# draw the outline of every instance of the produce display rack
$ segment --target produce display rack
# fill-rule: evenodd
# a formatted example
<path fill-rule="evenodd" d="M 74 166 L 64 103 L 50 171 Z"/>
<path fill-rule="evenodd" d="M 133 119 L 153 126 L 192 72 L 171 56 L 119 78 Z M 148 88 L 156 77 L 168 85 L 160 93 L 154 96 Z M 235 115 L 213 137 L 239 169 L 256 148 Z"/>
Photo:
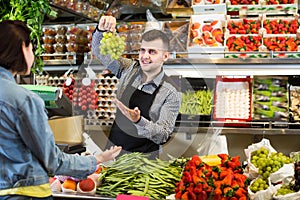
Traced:
<path fill-rule="evenodd" d="M 65 7 L 58 5 L 52 2 L 50 2 L 50 5 L 54 8 L 58 9 L 67 13 L 69 13 L 76 17 L 80 21 L 84 20 L 92 22 L 98 22 L 98 19 L 94 19 L 89 17 L 88 16 L 81 13 L 75 11 L 71 9 L 69 9 Z"/>
<path fill-rule="evenodd" d="M 78 63 L 77 60 L 77 54 L 75 53 L 56 53 L 52 54 L 42 54 L 41 57 L 43 58 L 47 57 L 51 59 L 43 59 L 44 65 L 48 66 L 47 65 L 51 66 L 56 65 L 74 65 Z M 55 57 L 59 57 L 59 59 L 57 58 Z"/>

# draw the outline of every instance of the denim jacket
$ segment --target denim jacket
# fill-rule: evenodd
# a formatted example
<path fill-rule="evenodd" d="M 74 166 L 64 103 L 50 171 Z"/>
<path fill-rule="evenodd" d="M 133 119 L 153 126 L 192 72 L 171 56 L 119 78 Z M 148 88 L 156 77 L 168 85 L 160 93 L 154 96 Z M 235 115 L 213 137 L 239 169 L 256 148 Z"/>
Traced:
<path fill-rule="evenodd" d="M 81 156 L 73 154 L 67 154 L 63 152 L 56 146 L 53 134 L 48 122 L 47 112 L 45 109 L 44 101 L 36 94 L 18 85 L 10 72 L 2 67 L 0 67 L 0 157 L 0 190 L 19 187 L 41 185 L 49 182 L 48 174 L 57 175 L 67 175 L 78 178 L 83 178 L 95 172 L 97 163 L 95 157 L 91 156 Z"/>

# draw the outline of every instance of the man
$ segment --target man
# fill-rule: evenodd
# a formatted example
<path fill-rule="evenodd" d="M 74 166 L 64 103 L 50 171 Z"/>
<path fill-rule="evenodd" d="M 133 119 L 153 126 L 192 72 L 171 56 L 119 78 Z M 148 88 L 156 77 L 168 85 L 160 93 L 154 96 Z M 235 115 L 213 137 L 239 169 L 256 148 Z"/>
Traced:
<path fill-rule="evenodd" d="M 139 62 L 129 59 L 121 58 L 117 60 L 112 60 L 109 55 L 100 55 L 100 42 L 103 37 L 103 33 L 107 31 L 115 31 L 116 23 L 116 19 L 111 16 L 102 16 L 96 29 L 93 35 L 92 47 L 92 51 L 102 63 L 105 66 L 120 79 L 115 102 L 118 108 L 115 120 L 110 133 L 108 146 L 117 145 L 123 146 L 121 154 L 128 152 L 141 152 L 149 154 L 150 159 L 158 157 L 161 144 L 165 143 L 169 138 L 174 129 L 176 118 L 178 114 L 181 101 L 181 94 L 177 89 L 175 85 L 169 77 L 164 74 L 163 67 L 164 62 L 167 61 L 170 55 L 169 51 L 169 42 L 168 38 L 162 31 L 156 30 L 149 30 L 143 34 L 139 54 Z"/>

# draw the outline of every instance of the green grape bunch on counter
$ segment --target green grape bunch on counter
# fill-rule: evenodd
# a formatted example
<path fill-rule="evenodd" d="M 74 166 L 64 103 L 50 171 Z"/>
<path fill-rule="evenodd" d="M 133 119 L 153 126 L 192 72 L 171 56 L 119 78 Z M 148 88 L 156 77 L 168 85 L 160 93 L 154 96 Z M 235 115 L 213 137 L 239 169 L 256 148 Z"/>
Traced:
<path fill-rule="evenodd" d="M 120 37 L 116 32 L 105 32 L 104 34 L 103 32 L 103 37 L 101 41 L 99 42 L 101 43 L 100 50 L 100 54 L 105 55 L 110 55 L 112 59 L 114 59 L 116 60 L 120 58 L 125 48 L 125 39 L 124 37 Z"/>

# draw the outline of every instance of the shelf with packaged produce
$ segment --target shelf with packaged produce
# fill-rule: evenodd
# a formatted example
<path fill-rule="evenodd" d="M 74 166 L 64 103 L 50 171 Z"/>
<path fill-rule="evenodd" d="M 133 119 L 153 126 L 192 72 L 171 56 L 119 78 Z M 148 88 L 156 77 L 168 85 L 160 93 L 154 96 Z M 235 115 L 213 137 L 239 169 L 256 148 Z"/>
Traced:
<path fill-rule="evenodd" d="M 66 16 L 71 17 L 69 16 L 73 16 L 76 20 L 73 21 L 78 21 L 95 22 L 97 23 L 101 15 L 102 14 L 108 9 L 109 5 L 105 6 L 101 9 L 98 8 L 94 6 L 87 2 L 79 1 L 75 0 L 69 1 L 62 1 L 56 0 L 58 1 L 51 1 L 50 4 L 52 8 L 58 10 L 59 12 L 59 19 L 65 21 L 63 20 Z M 71 20 L 67 18 L 67 21 Z M 71 15 L 67 15 L 68 14 L 69 14 Z"/>
<path fill-rule="evenodd" d="M 169 75 L 174 75 L 179 74 L 185 77 L 211 78 L 217 75 L 238 76 L 263 75 L 291 75 L 300 74 L 300 68 L 298 59 L 247 59 L 223 59 L 217 58 L 219 59 L 171 59 L 166 63 L 165 68 Z"/>
<path fill-rule="evenodd" d="M 266 75 L 295 75 L 300 74 L 300 59 L 282 58 L 267 58 L 263 59 L 253 58 L 248 58 L 244 59 L 240 58 L 215 58 L 209 59 L 203 58 L 199 59 L 177 58 L 170 58 L 165 64 L 164 69 L 168 75 L 180 75 L 183 77 L 208 78 L 213 78 L 217 75 L 236 76 Z M 60 61 L 52 62 L 50 61 L 44 65 L 44 71 L 53 71 L 66 70 L 71 67 L 77 69 L 82 65 L 78 64 L 73 64 L 69 61 Z M 91 66 L 92 69 L 99 71 L 104 70 L 105 68 L 98 59 L 90 59 L 90 54 L 85 54 L 83 63 L 82 64 Z"/>
<path fill-rule="evenodd" d="M 170 58 L 165 64 L 164 69 L 168 75 L 181 75 L 182 77 L 209 78 L 214 77 L 217 75 L 240 76 L 259 75 L 293 75 L 300 74 L 300 59 L 284 58 L 266 58 L 262 59 L 256 58 L 202 58 L 196 59 L 198 58 Z M 91 58 L 91 54 L 85 54 L 83 64 L 89 65 L 94 69 L 101 70 L 105 69 L 101 62 L 95 58 Z"/>

